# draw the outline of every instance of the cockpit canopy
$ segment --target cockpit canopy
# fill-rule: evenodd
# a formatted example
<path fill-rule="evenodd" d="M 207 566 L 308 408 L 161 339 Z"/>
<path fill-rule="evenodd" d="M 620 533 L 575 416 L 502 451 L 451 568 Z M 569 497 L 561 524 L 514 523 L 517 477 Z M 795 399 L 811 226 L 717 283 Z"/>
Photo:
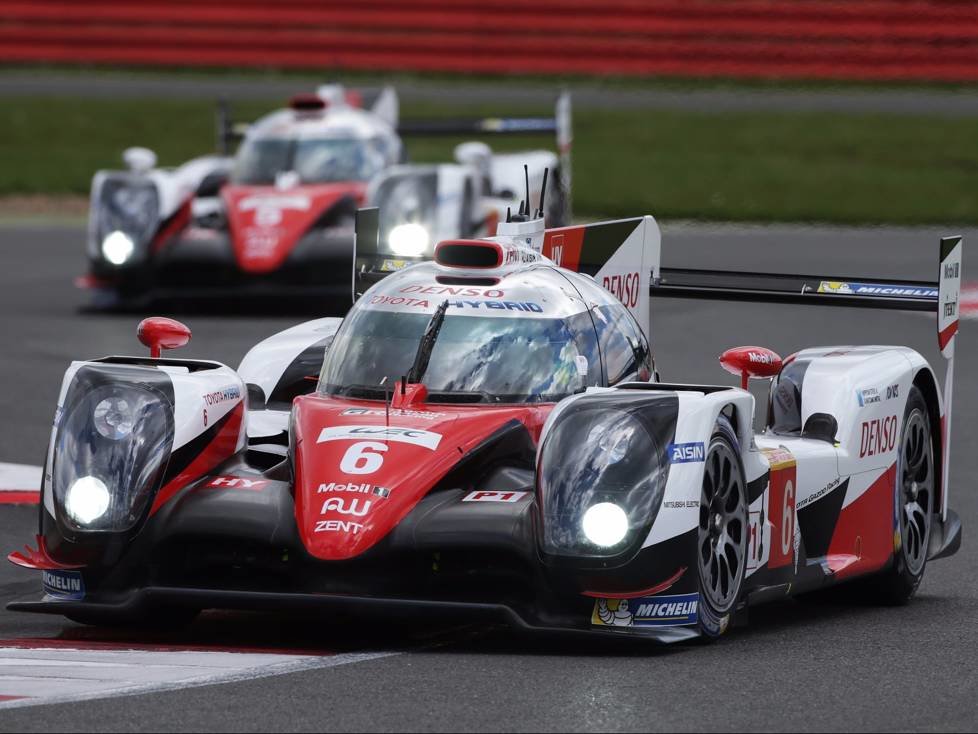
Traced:
<path fill-rule="evenodd" d="M 365 139 L 333 137 L 309 138 L 270 137 L 249 139 L 243 143 L 236 157 L 232 178 L 235 183 L 249 185 L 274 185 L 277 175 L 294 170 L 300 183 L 309 184 L 355 181 L 367 181 L 392 163 L 388 143 L 381 137 Z"/>
<path fill-rule="evenodd" d="M 522 284 L 502 282 L 500 288 L 454 288 L 421 284 L 411 273 L 432 272 L 439 266 L 428 263 L 413 267 L 378 284 L 357 302 L 343 323 L 326 355 L 318 387 L 320 394 L 361 399 L 384 399 L 397 381 L 410 374 L 422 339 L 436 309 L 447 301 L 444 318 L 430 354 L 422 382 L 427 386 L 429 403 L 554 403 L 592 386 L 602 386 L 630 379 L 649 380 L 653 371 L 648 343 L 626 308 L 610 299 L 588 310 L 583 299 L 570 299 L 550 278 L 564 279 L 550 267 L 539 267 L 536 277 L 525 276 Z"/>

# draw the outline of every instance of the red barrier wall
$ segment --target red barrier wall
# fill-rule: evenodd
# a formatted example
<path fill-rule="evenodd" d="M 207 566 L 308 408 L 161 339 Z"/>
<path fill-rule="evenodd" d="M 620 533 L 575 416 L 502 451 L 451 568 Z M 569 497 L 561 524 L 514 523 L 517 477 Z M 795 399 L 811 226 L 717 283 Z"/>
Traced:
<path fill-rule="evenodd" d="M 962 0 L 503 0 L 291 0 L 283 3 L 264 0 L 21 0 L 0 0 L 0 62 L 106 63 L 131 65 L 272 67 L 461 72 L 902 80 L 978 81 L 978 3 Z"/>

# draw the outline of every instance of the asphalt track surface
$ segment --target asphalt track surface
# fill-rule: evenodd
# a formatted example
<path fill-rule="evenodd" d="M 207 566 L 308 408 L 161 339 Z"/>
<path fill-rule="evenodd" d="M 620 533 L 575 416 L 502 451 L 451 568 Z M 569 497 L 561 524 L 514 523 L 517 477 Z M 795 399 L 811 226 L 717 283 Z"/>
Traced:
<path fill-rule="evenodd" d="M 575 106 L 622 109 L 657 109 L 715 113 L 745 111 L 795 112 L 833 112 L 966 117 L 978 116 L 978 97 L 970 90 L 929 90 L 918 88 L 847 89 L 843 88 L 808 89 L 724 87 L 689 89 L 631 87 L 580 81 L 553 84 L 495 81 L 472 84 L 402 80 L 394 84 L 403 100 L 418 102 L 445 102 L 467 104 L 533 105 L 552 98 L 561 86 L 571 89 Z M 99 72 L 66 74 L 50 71 L 0 70 L 0 96 L 80 96 L 98 98 L 259 99 L 263 98 L 284 99 L 338 78 L 334 75 L 274 77 L 222 75 L 210 76 L 107 73 Z M 363 86 L 352 81 L 350 86 Z"/>
<path fill-rule="evenodd" d="M 502 630 L 426 622 L 403 625 L 394 620 L 283 619 L 265 615 L 208 615 L 187 630 L 165 636 L 109 633 L 50 618 L 0 612 L 0 649 L 18 639 L 101 641 L 107 644 L 161 643 L 176 649 L 203 645 L 303 651 L 336 657 L 337 663 L 270 677 L 89 701 L 0 710 L 0 731 L 104 730 L 535 730 L 604 732 L 642 730 L 973 730 L 978 723 L 978 673 L 974 664 L 978 641 L 978 551 L 971 540 L 978 514 L 978 453 L 971 427 L 978 415 L 978 397 L 973 376 L 978 355 L 978 330 L 974 321 L 962 323 L 958 349 L 951 501 L 963 519 L 966 539 L 959 555 L 930 565 L 917 598 L 905 609 L 834 603 L 814 605 L 790 601 L 751 610 L 749 623 L 713 645 L 663 649 L 572 638 L 527 638 Z M 83 298 L 70 284 L 82 266 L 80 229 L 32 227 L 0 231 L 0 461 L 40 464 L 62 372 L 71 359 L 141 351 L 133 333 L 139 316 L 78 315 Z M 863 310 L 662 300 L 653 305 L 653 343 L 664 380 L 712 383 L 730 381 L 715 359 L 724 348 L 739 344 L 761 344 L 786 354 L 804 346 L 893 342 L 917 347 L 940 369 L 933 323 L 928 315 Z M 664 226 L 664 265 L 933 279 L 939 233 L 932 230 L 768 228 Z M 303 317 L 182 313 L 195 335 L 184 356 L 213 358 L 235 365 L 251 344 Z M 30 540 L 35 526 L 35 508 L 0 506 L 0 538 L 5 552 Z M 5 564 L 0 569 L 0 603 L 39 595 L 37 575 Z M 966 231 L 965 270 L 978 273 L 978 258 L 970 255 L 978 233 Z M 0 671 L 0 686 L 18 671 L 7 661 Z M 351 658 L 350 653 L 384 653 Z"/>

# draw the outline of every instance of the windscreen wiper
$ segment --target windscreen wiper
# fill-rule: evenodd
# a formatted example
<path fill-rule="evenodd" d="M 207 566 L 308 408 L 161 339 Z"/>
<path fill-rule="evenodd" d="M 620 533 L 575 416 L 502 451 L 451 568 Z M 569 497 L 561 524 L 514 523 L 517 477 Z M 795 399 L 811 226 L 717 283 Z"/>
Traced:
<path fill-rule="evenodd" d="M 446 299 L 438 306 L 426 327 L 419 344 L 414 361 L 402 386 L 402 390 L 405 384 L 415 384 L 420 383 L 428 368 L 430 358 L 443 323 L 450 302 Z"/>

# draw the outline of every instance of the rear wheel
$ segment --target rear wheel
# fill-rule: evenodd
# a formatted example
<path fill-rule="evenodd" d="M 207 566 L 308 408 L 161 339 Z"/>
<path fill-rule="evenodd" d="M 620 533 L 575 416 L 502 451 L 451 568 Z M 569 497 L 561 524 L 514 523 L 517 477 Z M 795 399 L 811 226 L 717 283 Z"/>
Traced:
<path fill-rule="evenodd" d="M 865 581 L 879 600 L 891 604 L 905 604 L 912 598 L 922 580 L 927 560 L 932 522 L 936 506 L 936 473 L 932 431 L 927 406 L 922 394 L 918 388 L 912 387 L 906 405 L 900 443 L 900 453 L 898 458 L 894 499 L 895 514 L 894 527 L 894 558 L 892 566 L 886 571 Z"/>
<path fill-rule="evenodd" d="M 731 615 L 739 601 L 746 570 L 748 507 L 745 479 L 736 435 L 730 422 L 724 415 L 718 421 L 707 452 L 699 512 L 697 563 L 700 590 L 699 619 L 700 630 L 707 638 L 718 637 L 726 631 Z"/>

